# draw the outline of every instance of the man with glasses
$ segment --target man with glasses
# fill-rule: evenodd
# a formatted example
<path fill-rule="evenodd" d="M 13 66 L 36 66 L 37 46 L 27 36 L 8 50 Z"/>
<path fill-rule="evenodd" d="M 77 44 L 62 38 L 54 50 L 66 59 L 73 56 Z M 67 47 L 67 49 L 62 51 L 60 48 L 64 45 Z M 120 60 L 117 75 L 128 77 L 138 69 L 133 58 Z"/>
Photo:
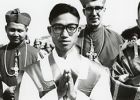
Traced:
<path fill-rule="evenodd" d="M 106 0 L 80 0 L 80 1 L 82 4 L 83 8 L 83 12 L 85 16 L 87 21 L 87 25 L 86 25 L 85 29 L 82 30 L 79 36 L 79 39 L 77 43 L 81 49 L 81 53 L 86 57 L 87 57 L 91 60 L 99 61 L 101 64 L 105 66 L 110 68 L 112 65 L 116 56 L 117 56 L 119 48 L 120 43 L 121 45 L 122 40 L 120 36 L 119 35 L 102 24 L 102 18 L 105 11 L 105 6 Z"/>
<path fill-rule="evenodd" d="M 49 32 L 55 45 L 55 47 L 52 52 L 47 58 L 40 61 L 40 66 L 36 63 L 24 70 L 28 73 L 24 73 L 24 74 L 21 85 L 20 90 L 19 100 L 90 100 L 88 99 L 97 100 L 112 100 L 109 84 L 109 76 L 106 72 L 100 65 L 96 63 L 91 61 L 85 57 L 79 54 L 79 51 L 75 44 L 77 40 L 79 33 L 78 27 L 80 18 L 78 11 L 73 6 L 66 4 L 61 3 L 54 6 L 50 13 L 49 19 L 51 26 L 48 27 Z"/>

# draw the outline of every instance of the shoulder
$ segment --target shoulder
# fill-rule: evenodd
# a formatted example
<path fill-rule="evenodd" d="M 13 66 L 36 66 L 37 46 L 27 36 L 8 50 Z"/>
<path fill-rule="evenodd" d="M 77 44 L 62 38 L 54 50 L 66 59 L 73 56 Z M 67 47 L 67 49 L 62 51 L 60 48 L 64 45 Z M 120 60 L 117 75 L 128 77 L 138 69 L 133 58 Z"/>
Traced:
<path fill-rule="evenodd" d="M 106 26 L 104 26 L 105 35 L 109 37 L 109 38 L 116 42 L 119 42 L 119 44 L 123 43 L 123 41 L 122 36 L 118 33 L 111 29 Z M 117 41 L 115 41 L 115 40 L 116 40 Z"/>
<path fill-rule="evenodd" d="M 4 46 L 0 47 L 0 50 L 5 50 L 6 46 L 5 44 Z"/>
<path fill-rule="evenodd" d="M 32 46 L 28 44 L 27 45 L 28 52 L 30 52 L 32 54 L 37 54 L 39 51 L 35 48 Z"/>
<path fill-rule="evenodd" d="M 81 61 L 84 68 L 85 65 L 86 68 L 84 69 L 88 69 L 88 73 L 93 74 L 95 76 L 100 76 L 102 72 L 102 70 L 104 70 L 102 65 L 101 65 L 98 63 L 94 61 L 92 61 L 85 57 L 81 55 L 82 61 Z"/>
<path fill-rule="evenodd" d="M 112 35 L 119 36 L 119 33 L 118 33 L 107 26 L 103 26 L 105 31 L 110 34 Z"/>
<path fill-rule="evenodd" d="M 3 54 L 6 48 L 6 45 L 5 45 L 1 47 L 0 48 L 0 55 Z"/>

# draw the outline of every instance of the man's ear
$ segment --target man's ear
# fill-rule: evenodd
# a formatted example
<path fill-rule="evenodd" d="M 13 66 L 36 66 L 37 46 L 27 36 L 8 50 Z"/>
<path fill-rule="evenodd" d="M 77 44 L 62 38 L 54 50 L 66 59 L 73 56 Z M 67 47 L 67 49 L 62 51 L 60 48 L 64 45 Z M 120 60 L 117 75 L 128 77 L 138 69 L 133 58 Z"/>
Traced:
<path fill-rule="evenodd" d="M 50 35 L 51 35 L 51 26 L 48 26 L 47 28 Z"/>
<path fill-rule="evenodd" d="M 83 7 L 83 13 L 85 16 L 85 9 Z"/>
<path fill-rule="evenodd" d="M 82 29 L 81 27 L 78 27 L 77 31 L 78 31 L 77 35 L 79 36 L 80 33 Z"/>

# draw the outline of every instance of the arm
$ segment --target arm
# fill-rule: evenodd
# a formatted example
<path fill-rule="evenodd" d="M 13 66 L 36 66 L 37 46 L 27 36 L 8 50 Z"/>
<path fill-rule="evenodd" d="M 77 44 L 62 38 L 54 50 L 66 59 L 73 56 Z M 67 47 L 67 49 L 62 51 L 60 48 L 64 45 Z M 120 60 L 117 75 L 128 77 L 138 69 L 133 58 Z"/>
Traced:
<path fill-rule="evenodd" d="M 92 91 L 90 95 L 91 100 L 112 100 L 112 97 L 110 89 L 110 76 L 106 71 L 102 71 L 100 79 L 98 81 Z"/>
<path fill-rule="evenodd" d="M 55 87 L 50 87 L 54 84 L 50 83 L 46 83 L 49 82 L 51 80 L 52 80 L 50 71 L 51 73 L 50 67 L 49 67 L 46 65 L 48 64 L 43 62 L 47 60 L 46 59 L 42 61 L 40 62 L 41 63 L 37 62 L 31 65 L 26 67 L 26 71 L 24 72 L 20 87 L 19 96 L 19 100 L 45 100 L 45 98 L 49 98 L 55 100 L 57 100 L 57 95 Z M 41 67 L 41 71 L 40 69 L 39 67 Z"/>
<path fill-rule="evenodd" d="M 95 67 L 95 70 L 93 65 L 92 67 L 94 68 L 90 68 L 88 72 L 88 75 L 86 79 L 79 79 L 78 81 L 77 88 L 78 90 L 76 100 L 82 100 L 80 99 L 85 100 L 112 100 L 112 98 L 110 90 L 110 75 L 105 71 L 107 70 L 100 70 L 100 67 L 98 70 L 98 68 L 96 69 Z M 99 67 L 101 66 L 96 66 Z"/>

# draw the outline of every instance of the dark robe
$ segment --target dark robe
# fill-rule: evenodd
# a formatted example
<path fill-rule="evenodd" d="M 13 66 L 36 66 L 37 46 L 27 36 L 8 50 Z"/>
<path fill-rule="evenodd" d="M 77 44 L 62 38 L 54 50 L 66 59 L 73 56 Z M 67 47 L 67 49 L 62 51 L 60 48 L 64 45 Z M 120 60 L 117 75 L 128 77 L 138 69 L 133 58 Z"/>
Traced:
<path fill-rule="evenodd" d="M 111 72 L 111 77 L 112 75 L 111 82 L 111 89 L 113 97 L 114 98 L 116 98 L 116 100 L 138 100 L 140 99 L 139 94 L 140 96 L 140 89 L 139 91 L 140 85 L 140 70 L 136 70 L 139 69 L 140 69 L 140 48 L 138 45 L 138 57 L 135 57 L 134 54 L 134 47 L 129 47 L 125 48 L 122 52 L 121 50 L 120 53 L 117 57 L 117 59 L 115 63 L 113 65 Z M 123 82 L 119 81 L 119 79 L 120 75 L 124 75 L 125 74 L 129 74 L 129 76 L 127 80 L 128 81 Z"/>
<path fill-rule="evenodd" d="M 15 47 L 15 45 L 11 44 L 12 43 L 8 44 L 6 55 L 5 57 L 5 55 L 6 45 L 1 48 L 0 49 L 0 69 L 1 81 L 5 83 L 8 86 L 16 86 L 19 82 L 16 80 L 19 79 L 15 76 L 11 76 L 7 75 L 5 68 L 5 64 L 4 61 L 5 61 L 4 59 L 6 58 L 6 68 L 9 74 L 12 74 L 10 75 L 14 74 L 14 71 L 10 70 L 12 69 L 10 68 L 15 66 L 14 61 L 15 63 L 14 59 L 15 55 L 14 56 L 15 52 L 15 49 L 18 49 L 19 53 L 20 51 L 19 56 L 19 63 L 18 68 L 19 66 L 19 72 L 22 72 L 22 69 L 28 65 L 29 65 L 37 61 L 38 60 L 38 56 L 37 53 L 38 53 L 37 49 L 36 49 L 28 44 L 27 44 L 25 42 L 21 43 L 18 47 Z M 26 51 L 26 45 L 27 47 L 27 56 L 25 59 Z M 0 93 L 0 97 L 2 94 L 2 93 Z M 26 60 L 26 64 L 25 66 L 25 62 Z M 1 91 L 2 92 L 2 89 L 0 89 Z"/>
<path fill-rule="evenodd" d="M 139 66 L 140 69 L 140 65 L 138 65 L 140 63 L 140 48 L 138 45 L 138 57 L 135 58 L 134 55 L 134 47 L 128 47 L 121 52 L 117 57 L 117 59 L 115 63 L 113 64 L 112 71 L 112 76 L 117 78 L 119 75 L 128 74 L 130 74 L 131 78 L 133 76 L 134 77 L 138 75 L 140 75 L 140 72 L 139 71 L 135 69 L 136 64 L 137 65 Z M 138 60 L 139 60 L 139 62 L 135 61 Z"/>
<path fill-rule="evenodd" d="M 79 38 L 77 44 L 81 49 L 81 53 L 86 57 L 87 57 L 86 54 L 90 49 L 90 38 L 92 38 L 93 42 L 95 54 L 96 52 L 98 56 L 98 59 L 102 65 L 103 65 L 110 68 L 112 65 L 114 61 L 114 60 L 118 54 L 119 52 L 119 46 L 122 42 L 122 40 L 121 36 L 120 36 L 115 32 L 111 30 L 106 28 L 105 26 L 102 26 L 98 29 L 94 30 L 88 27 L 87 27 L 83 30 L 81 32 L 79 36 Z"/>

